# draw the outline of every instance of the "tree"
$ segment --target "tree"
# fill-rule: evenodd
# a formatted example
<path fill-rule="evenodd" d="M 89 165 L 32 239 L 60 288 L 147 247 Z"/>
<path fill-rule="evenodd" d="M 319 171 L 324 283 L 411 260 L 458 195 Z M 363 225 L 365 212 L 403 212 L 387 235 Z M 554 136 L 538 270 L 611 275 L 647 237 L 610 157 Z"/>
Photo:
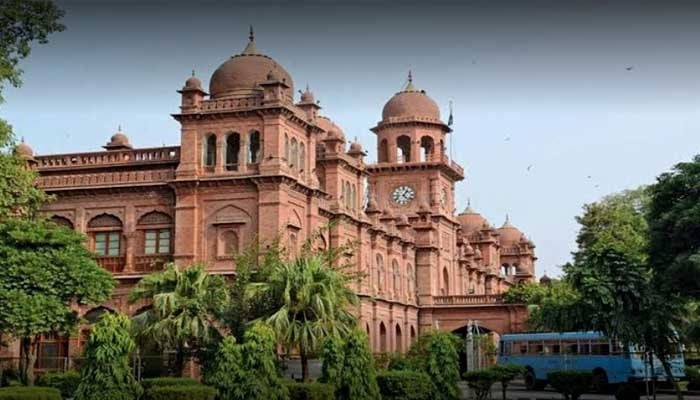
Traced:
<path fill-rule="evenodd" d="M 338 387 L 344 360 L 343 345 L 343 341 L 337 337 L 328 337 L 323 341 L 322 352 L 322 357 L 323 361 L 322 366 L 322 375 L 320 380 L 321 382 L 330 384 L 337 388 Z"/>
<path fill-rule="evenodd" d="M 525 374 L 526 370 L 525 368 L 519 365 L 511 364 L 507 364 L 503 365 L 500 364 L 492 366 L 491 369 L 496 375 L 497 381 L 501 383 L 502 395 L 502 399 L 506 400 L 507 396 L 507 388 L 511 381 L 517 377 Z"/>
<path fill-rule="evenodd" d="M 439 392 L 435 394 L 435 399 L 440 400 L 453 400 L 459 398 L 460 391 L 458 385 L 460 379 L 459 368 L 459 357 L 457 351 L 460 341 L 458 337 L 450 333 L 437 331 L 432 331 L 419 337 L 409 350 L 408 358 L 409 364 L 415 370 L 422 371 L 428 374 L 436 387 L 440 388 Z"/>
<path fill-rule="evenodd" d="M 353 329 L 346 337 L 343 351 L 344 355 L 336 396 L 340 400 L 379 400 L 380 396 L 373 356 L 369 349 L 368 340 L 366 333 L 358 329 Z"/>
<path fill-rule="evenodd" d="M 280 264 L 274 265 L 274 270 L 270 271 L 266 282 L 253 282 L 248 285 L 249 296 L 263 296 L 268 298 L 281 300 L 281 305 L 265 320 L 275 331 L 280 342 L 284 344 L 289 352 L 294 349 L 299 352 L 302 366 L 302 375 L 304 382 L 309 380 L 308 360 L 318 349 L 323 338 L 344 335 L 351 331 L 356 325 L 356 319 L 347 308 L 358 303 L 357 297 L 347 285 L 351 278 L 324 262 L 323 257 L 307 254 L 303 254 L 294 260 Z"/>
<path fill-rule="evenodd" d="M 213 365 L 205 370 L 204 382 L 218 389 L 219 399 L 232 400 L 261 399 L 278 400 L 288 399 L 288 394 L 278 375 L 275 365 L 275 338 L 274 333 L 270 327 L 257 323 L 245 332 L 244 344 L 237 344 L 234 336 L 225 337 L 221 343 L 213 361 Z"/>
<path fill-rule="evenodd" d="M 466 372 L 464 378 L 470 388 L 474 390 L 474 396 L 476 400 L 485 400 L 489 398 L 492 386 L 499 380 L 499 376 L 491 367 L 486 369 Z M 505 399 L 505 389 L 503 398 Z"/>
<path fill-rule="evenodd" d="M 75 304 L 92 305 L 101 303 L 109 298 L 115 285 L 114 277 L 96 263 L 84 244 L 84 235 L 43 220 L 31 220 L 9 219 L 0 224 L 0 278 L 0 333 L 22 339 L 22 350 L 21 369 L 23 381 L 30 385 L 34 383 L 34 365 L 38 356 L 40 337 L 45 334 L 56 333 L 70 333 L 79 323 L 76 313 L 70 307 Z"/>
<path fill-rule="evenodd" d="M 101 400 L 137 400 L 144 391 L 134 377 L 130 363 L 129 356 L 135 349 L 135 344 L 130 334 L 130 320 L 125 315 L 105 313 L 101 318 L 92 328 L 84 352 L 85 361 L 81 368 L 81 379 L 75 395 L 76 400 L 90 400 L 95 398 L 98 393 Z"/>
<path fill-rule="evenodd" d="M 130 303 L 146 300 L 153 306 L 135 317 L 137 337 L 152 340 L 163 350 L 172 350 L 176 352 L 174 367 L 174 372 L 181 375 L 184 370 L 185 361 L 192 355 L 197 355 L 200 349 L 219 335 L 216 325 L 217 319 L 228 304 L 229 296 L 223 276 L 209 275 L 203 266 L 197 265 L 182 269 L 171 263 L 164 271 L 145 276 L 134 288 L 129 298 Z"/>

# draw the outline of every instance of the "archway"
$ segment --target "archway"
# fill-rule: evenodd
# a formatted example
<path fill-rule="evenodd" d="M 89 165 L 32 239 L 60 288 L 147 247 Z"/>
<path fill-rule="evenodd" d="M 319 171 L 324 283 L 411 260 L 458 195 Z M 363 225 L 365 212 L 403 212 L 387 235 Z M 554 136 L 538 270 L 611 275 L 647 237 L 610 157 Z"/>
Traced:
<path fill-rule="evenodd" d="M 380 342 L 380 352 L 385 353 L 388 351 L 387 340 L 387 332 L 386 327 L 383 322 L 380 322 L 379 332 Z"/>
<path fill-rule="evenodd" d="M 399 324 L 397 323 L 395 327 L 395 351 L 401 353 L 403 352 L 403 345 L 402 334 L 401 329 Z"/>

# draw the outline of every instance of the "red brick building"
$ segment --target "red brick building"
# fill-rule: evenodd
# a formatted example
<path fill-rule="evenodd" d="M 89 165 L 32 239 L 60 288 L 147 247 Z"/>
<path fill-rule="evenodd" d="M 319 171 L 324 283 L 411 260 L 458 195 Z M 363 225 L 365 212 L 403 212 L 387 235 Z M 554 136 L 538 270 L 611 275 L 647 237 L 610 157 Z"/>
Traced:
<path fill-rule="evenodd" d="M 363 301 L 357 313 L 375 351 L 404 351 L 421 331 L 435 327 L 452 331 L 464 326 L 470 318 L 497 332 L 520 330 L 525 310 L 502 304 L 498 295 L 515 282 L 534 280 L 534 244 L 508 221 L 497 229 L 470 207 L 455 216 L 455 184 L 463 179 L 465 170 L 445 155 L 445 141 L 451 130 L 441 119 L 438 105 L 422 90 L 417 89 L 410 78 L 406 88 L 389 99 L 376 126 L 378 163 L 366 164 L 361 143 L 347 143 L 343 130 L 322 113 L 309 88 L 296 101 L 292 76 L 273 59 L 257 51 L 252 35 L 245 51 L 228 59 L 212 74 L 207 94 L 198 78 L 191 76 L 179 91 L 182 98 L 180 111 L 172 116 L 181 124 L 181 146 L 134 149 L 126 135 L 118 131 L 99 152 L 35 156 L 25 143 L 17 149 L 40 174 L 39 186 L 58 198 L 44 209 L 55 221 L 86 234 L 100 264 L 114 273 L 120 284 L 112 300 L 104 307 L 132 314 L 138 310 L 126 302 L 127 294 L 139 278 L 170 261 L 183 265 L 202 262 L 214 273 L 236 274 L 232 256 L 256 239 L 271 239 L 280 233 L 292 254 L 309 235 L 332 220 L 337 222 L 318 242 L 320 248 L 352 242 L 360 243 L 352 259 L 365 278 L 354 288 Z M 70 341 L 70 353 L 80 348 L 77 340 Z"/>

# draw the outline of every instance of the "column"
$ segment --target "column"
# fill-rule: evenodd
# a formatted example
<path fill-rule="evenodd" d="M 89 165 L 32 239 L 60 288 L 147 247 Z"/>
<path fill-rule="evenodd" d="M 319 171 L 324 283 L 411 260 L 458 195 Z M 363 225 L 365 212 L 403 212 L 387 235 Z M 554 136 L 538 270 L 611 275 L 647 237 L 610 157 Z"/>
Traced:
<path fill-rule="evenodd" d="M 248 134 L 242 133 L 240 137 L 240 142 L 239 140 L 240 145 L 238 159 L 238 171 L 245 172 L 247 171 L 248 157 L 248 147 L 249 139 Z"/>
<path fill-rule="evenodd" d="M 225 155 L 225 149 L 226 143 L 225 137 L 220 135 L 216 135 L 217 140 L 216 153 L 215 167 L 214 169 L 215 173 L 222 173 L 225 169 L 224 165 L 225 163 L 224 157 Z"/>

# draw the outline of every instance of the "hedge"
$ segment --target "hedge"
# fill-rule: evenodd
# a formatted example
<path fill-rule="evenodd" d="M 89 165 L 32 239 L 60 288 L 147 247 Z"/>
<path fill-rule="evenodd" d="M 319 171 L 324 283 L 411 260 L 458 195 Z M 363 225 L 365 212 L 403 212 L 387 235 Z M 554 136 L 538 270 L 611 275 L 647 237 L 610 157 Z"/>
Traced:
<path fill-rule="evenodd" d="M 554 371 L 548 373 L 547 376 L 549 383 L 556 391 L 564 395 L 565 399 L 570 399 L 575 400 L 579 398 L 581 394 L 588 392 L 591 388 L 592 374 L 591 372 L 583 371 Z"/>
<path fill-rule="evenodd" d="M 380 371 L 377 376 L 377 380 L 383 400 L 399 400 L 403 399 L 410 400 L 428 400 L 433 398 L 435 389 L 428 375 L 422 372 L 403 370 L 398 370 L 394 371 Z"/>
<path fill-rule="evenodd" d="M 698 368 L 690 366 L 686 366 L 685 370 L 685 374 L 688 381 L 688 390 L 700 390 L 700 371 Z"/>
<path fill-rule="evenodd" d="M 55 372 L 46 373 L 38 377 L 36 383 L 37 386 L 54 388 L 59 390 L 64 399 L 73 398 L 80 382 L 81 377 L 79 373 L 75 371 L 63 372 L 65 373 Z"/>
<path fill-rule="evenodd" d="M 41 387 L 8 387 L 4 388 L 0 388 L 0 400 L 62 400 L 61 394 L 59 390 L 53 388 Z"/>
<path fill-rule="evenodd" d="M 197 386 L 202 385 L 199 381 L 190 378 L 172 377 L 160 377 L 158 378 L 149 378 L 141 380 L 141 384 L 144 390 L 147 390 L 153 387 L 172 386 Z"/>
<path fill-rule="evenodd" d="M 203 385 L 186 385 L 172 386 L 155 386 L 145 391 L 145 400 L 215 400 L 217 393 L 216 389 Z"/>
<path fill-rule="evenodd" d="M 285 380 L 283 383 L 288 390 L 289 394 L 289 400 L 322 400 L 335 399 L 334 388 L 332 385 L 314 382 L 308 383 L 297 383 L 299 382 Z"/>
<path fill-rule="evenodd" d="M 615 395 L 615 400 L 640 400 L 641 396 L 639 390 L 630 384 L 623 384 L 616 390 Z"/>

